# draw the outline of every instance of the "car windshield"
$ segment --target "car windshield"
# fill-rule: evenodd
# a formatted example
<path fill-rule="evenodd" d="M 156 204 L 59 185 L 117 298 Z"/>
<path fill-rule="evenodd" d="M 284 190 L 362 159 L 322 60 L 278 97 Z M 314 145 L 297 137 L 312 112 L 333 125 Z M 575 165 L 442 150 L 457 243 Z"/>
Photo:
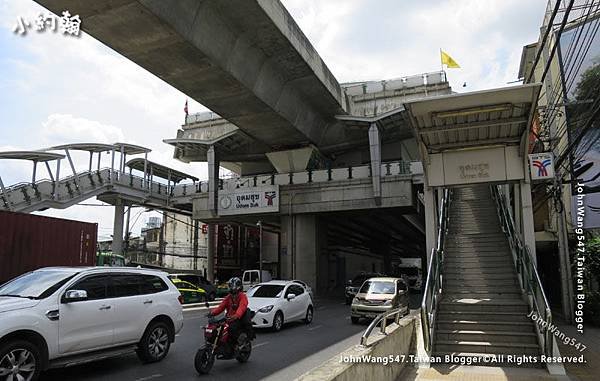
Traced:
<path fill-rule="evenodd" d="M 276 298 L 280 297 L 283 291 L 284 287 L 283 285 L 261 285 L 252 290 L 251 297 L 262 298 Z"/>
<path fill-rule="evenodd" d="M 72 271 L 56 270 L 44 270 L 42 271 L 36 271 L 25 274 L 6 283 L 0 287 L 0 296 L 10 296 L 37 299 L 45 298 L 53 293 L 75 275 Z"/>
<path fill-rule="evenodd" d="M 394 282 L 390 281 L 366 281 L 360 289 L 360 293 L 379 294 L 394 294 L 395 288 Z"/>

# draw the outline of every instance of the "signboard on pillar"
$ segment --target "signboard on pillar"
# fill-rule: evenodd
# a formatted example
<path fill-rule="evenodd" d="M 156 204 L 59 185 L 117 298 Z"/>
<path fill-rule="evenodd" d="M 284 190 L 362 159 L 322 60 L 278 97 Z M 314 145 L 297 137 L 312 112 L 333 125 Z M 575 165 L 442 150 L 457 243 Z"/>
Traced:
<path fill-rule="evenodd" d="M 228 224 L 218 224 L 217 243 L 217 256 L 219 265 L 232 266 L 239 265 L 239 249 L 238 245 L 239 241 L 239 231 L 240 229 L 238 225 Z"/>
<path fill-rule="evenodd" d="M 226 190 L 219 192 L 219 205 L 218 214 L 222 216 L 261 213 L 274 213 L 279 212 L 280 195 L 278 184 L 271 186 L 267 186 Z"/>
<path fill-rule="evenodd" d="M 554 178 L 554 158 L 552 153 L 537 153 L 535 154 L 529 154 L 529 164 L 530 168 L 531 180 L 549 180 Z"/>

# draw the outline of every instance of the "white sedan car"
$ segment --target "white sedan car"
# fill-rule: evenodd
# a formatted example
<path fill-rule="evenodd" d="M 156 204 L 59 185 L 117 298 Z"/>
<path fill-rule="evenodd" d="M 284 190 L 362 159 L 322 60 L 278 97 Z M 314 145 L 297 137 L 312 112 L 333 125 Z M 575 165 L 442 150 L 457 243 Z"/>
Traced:
<path fill-rule="evenodd" d="M 307 324 L 312 322 L 314 310 L 311 297 L 305 287 L 298 283 L 293 281 L 288 281 L 275 280 L 259 284 L 248 291 L 249 308 L 256 313 L 252 321 L 254 327 L 259 328 L 269 327 L 276 331 L 280 331 L 284 323 L 295 321 L 303 321 Z"/>

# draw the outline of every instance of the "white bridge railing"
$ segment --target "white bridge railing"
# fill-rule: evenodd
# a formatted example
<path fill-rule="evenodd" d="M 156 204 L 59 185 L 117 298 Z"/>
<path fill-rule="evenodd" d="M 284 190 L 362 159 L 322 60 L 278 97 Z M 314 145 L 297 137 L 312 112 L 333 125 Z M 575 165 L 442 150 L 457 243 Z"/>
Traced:
<path fill-rule="evenodd" d="M 69 206 L 69 200 L 84 199 L 87 194 L 96 195 L 103 189 L 114 191 L 115 186 L 125 187 L 133 191 L 143 192 L 149 196 L 164 200 L 165 204 L 169 205 L 171 200 L 185 198 L 195 194 L 208 192 L 208 182 L 204 181 L 174 185 L 169 185 L 142 177 L 108 168 L 104 168 L 97 171 L 88 171 L 62 178 L 57 181 L 46 179 L 40 180 L 35 183 L 21 183 L 5 188 L 6 192 L 0 192 L 0 209 L 19 211 L 32 209 L 36 204 L 42 204 L 49 201 Z M 284 174 L 271 174 L 243 177 L 220 179 L 219 184 L 219 189 L 233 189 L 258 187 L 268 185 L 285 185 L 319 183 L 335 181 L 347 181 L 370 178 L 372 174 L 370 164 L 362 166 L 313 170 Z M 404 175 L 418 175 L 423 173 L 421 162 L 394 161 L 381 164 L 381 177 Z"/>

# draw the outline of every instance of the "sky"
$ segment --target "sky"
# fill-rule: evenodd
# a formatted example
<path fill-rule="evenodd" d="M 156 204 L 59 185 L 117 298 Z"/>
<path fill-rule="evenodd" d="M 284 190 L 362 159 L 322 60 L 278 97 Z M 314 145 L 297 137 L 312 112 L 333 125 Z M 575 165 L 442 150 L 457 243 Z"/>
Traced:
<path fill-rule="evenodd" d="M 161 141 L 167 138 L 174 138 L 183 121 L 186 95 L 84 33 L 78 38 L 48 31 L 39 33 L 31 28 L 25 36 L 12 32 L 20 17 L 31 22 L 39 12 L 48 12 L 36 3 L 28 0 L 0 0 L 0 151 L 43 148 L 65 143 L 84 142 L 113 143 L 117 141 L 137 144 L 152 148 L 149 159 L 206 179 L 208 174 L 204 163 L 185 164 L 173 159 L 173 149 Z M 461 65 L 461 69 L 448 69 L 448 78 L 454 91 L 463 92 L 503 86 L 516 80 L 522 47 L 537 40 L 547 0 L 282 0 L 285 5 L 339 82 L 389 79 L 440 70 L 439 48 L 448 53 Z M 99 234 L 103 239 L 111 235 L 114 208 L 106 206 L 89 206 L 101 202 L 89 199 L 82 205 L 63 210 L 48 210 L 39 214 L 99 223 Z M 17 161 L 1 161 L 0 174 L 6 186 L 30 180 L 31 164 Z M 132 216 L 138 216 L 132 230 L 136 234 L 152 213 L 133 208 Z M 189 98 L 189 113 L 207 111 L 200 103 Z M 88 159 L 80 154 L 75 160 L 85 167 Z M 110 166 L 109 156 L 103 158 L 102 166 Z"/>

